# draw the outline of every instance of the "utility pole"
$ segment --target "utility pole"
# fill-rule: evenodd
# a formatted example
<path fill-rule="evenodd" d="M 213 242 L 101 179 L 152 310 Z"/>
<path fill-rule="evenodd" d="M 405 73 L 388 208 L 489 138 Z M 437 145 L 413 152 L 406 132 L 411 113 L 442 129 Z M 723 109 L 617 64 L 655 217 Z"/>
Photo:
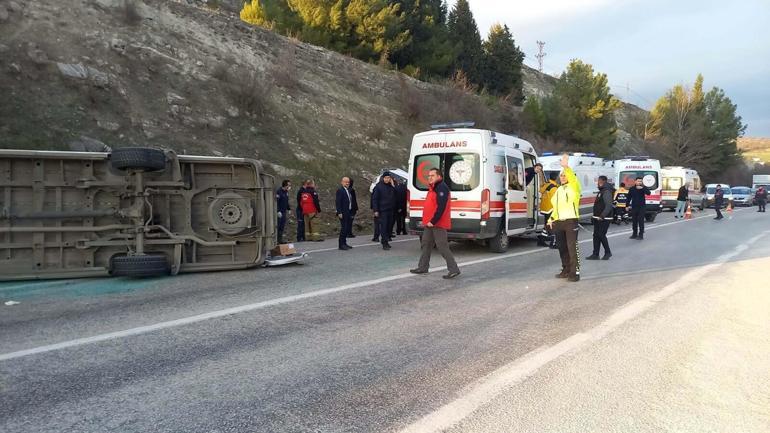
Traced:
<path fill-rule="evenodd" d="M 543 58 L 547 55 L 544 51 L 544 47 L 546 43 L 542 41 L 537 41 L 538 49 L 538 54 L 535 56 L 538 60 L 539 66 L 539 70 L 542 74 L 543 70 Z"/>

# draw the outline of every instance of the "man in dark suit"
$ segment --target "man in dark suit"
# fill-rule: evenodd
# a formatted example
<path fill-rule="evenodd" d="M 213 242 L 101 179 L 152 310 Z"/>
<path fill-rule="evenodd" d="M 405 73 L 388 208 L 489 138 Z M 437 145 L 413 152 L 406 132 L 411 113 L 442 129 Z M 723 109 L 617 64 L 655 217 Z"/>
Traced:
<path fill-rule="evenodd" d="M 347 235 L 352 230 L 353 210 L 353 199 L 349 188 L 350 186 L 350 178 L 344 176 L 341 180 L 341 185 L 336 194 L 336 212 L 340 222 L 340 228 L 338 248 L 343 251 L 351 249 L 353 248 L 347 244 Z"/>
<path fill-rule="evenodd" d="M 348 190 L 350 193 L 352 201 L 352 209 L 351 222 L 347 236 L 349 238 L 356 238 L 352 231 L 353 225 L 354 220 L 355 222 L 355 217 L 359 209 L 358 206 L 356 191 L 354 187 L 354 181 L 352 177 L 348 177 L 350 178 L 350 184 Z"/>

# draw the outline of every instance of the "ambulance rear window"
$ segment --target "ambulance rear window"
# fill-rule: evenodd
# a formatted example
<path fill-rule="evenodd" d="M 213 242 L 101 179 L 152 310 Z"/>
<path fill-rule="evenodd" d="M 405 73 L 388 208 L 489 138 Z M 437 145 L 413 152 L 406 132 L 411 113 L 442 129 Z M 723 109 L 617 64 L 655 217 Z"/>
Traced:
<path fill-rule="evenodd" d="M 415 156 L 414 165 L 413 185 L 419 190 L 425 191 L 428 190 L 428 173 L 431 168 L 438 168 L 451 191 L 470 191 L 478 187 L 480 180 L 480 158 L 478 154 L 472 153 L 441 153 L 437 154 L 430 154 Z"/>
<path fill-rule="evenodd" d="M 629 171 L 622 171 L 620 174 L 620 182 L 624 183 L 627 187 L 635 185 L 636 178 L 643 178 L 643 185 L 652 190 L 658 189 L 658 174 L 656 171 L 640 170 L 631 170 Z"/>

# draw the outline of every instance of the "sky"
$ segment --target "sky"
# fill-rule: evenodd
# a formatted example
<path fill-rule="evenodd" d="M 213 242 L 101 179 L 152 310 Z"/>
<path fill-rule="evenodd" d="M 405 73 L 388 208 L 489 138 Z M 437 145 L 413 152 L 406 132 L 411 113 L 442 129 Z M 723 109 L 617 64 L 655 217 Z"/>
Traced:
<path fill-rule="evenodd" d="M 612 92 L 621 99 L 649 110 L 662 95 L 676 84 L 692 85 L 698 73 L 704 74 L 704 88 L 721 87 L 738 107 L 738 113 L 748 126 L 745 136 L 770 137 L 770 0 L 735 0 L 729 1 L 695 0 L 468 0 L 483 38 L 494 23 L 508 24 L 517 44 L 526 53 L 525 64 L 537 68 L 537 40 L 546 42 L 543 72 L 558 76 L 572 59 L 578 58 L 594 66 L 595 71 L 607 74 Z"/>

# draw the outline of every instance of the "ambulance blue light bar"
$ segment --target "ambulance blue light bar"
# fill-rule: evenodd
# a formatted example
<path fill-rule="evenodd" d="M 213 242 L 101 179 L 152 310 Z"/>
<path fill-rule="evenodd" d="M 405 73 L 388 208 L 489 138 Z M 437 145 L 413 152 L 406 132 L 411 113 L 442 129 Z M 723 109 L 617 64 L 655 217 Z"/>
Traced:
<path fill-rule="evenodd" d="M 438 129 L 464 128 L 471 128 L 475 127 L 475 122 L 469 121 L 465 122 L 461 122 L 441 124 L 437 124 L 431 125 L 431 129 L 435 130 Z"/>
<path fill-rule="evenodd" d="M 543 156 L 552 156 L 556 154 L 553 152 L 544 152 L 540 155 Z"/>

